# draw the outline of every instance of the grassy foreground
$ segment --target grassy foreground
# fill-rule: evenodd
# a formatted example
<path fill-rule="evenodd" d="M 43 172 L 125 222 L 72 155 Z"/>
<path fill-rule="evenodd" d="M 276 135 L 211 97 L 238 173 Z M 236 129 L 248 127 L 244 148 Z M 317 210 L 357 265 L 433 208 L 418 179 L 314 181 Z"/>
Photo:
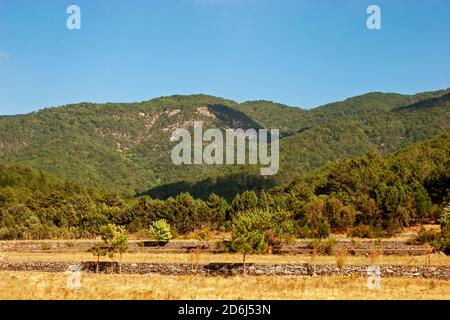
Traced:
<path fill-rule="evenodd" d="M 143 262 L 166 263 L 242 263 L 242 256 L 239 254 L 216 254 L 198 253 L 184 254 L 166 253 L 162 254 L 146 253 L 125 253 L 123 256 L 123 262 Z M 376 256 L 378 257 L 354 256 L 348 255 L 343 258 L 345 264 L 379 264 L 424 265 L 428 263 L 434 265 L 450 265 L 450 256 L 438 254 L 432 254 L 428 256 Z M 93 261 L 95 260 L 94 256 L 89 253 L 80 252 L 68 253 L 27 253 L 5 252 L 0 254 L 0 261 L 19 262 L 33 262 L 37 261 L 44 262 L 70 262 Z M 312 263 L 312 257 L 307 255 L 252 255 L 247 257 L 247 262 L 252 263 Z M 337 258 L 334 256 L 316 256 L 313 263 L 320 264 L 335 264 Z M 103 261 L 112 261 L 104 257 Z"/>
<path fill-rule="evenodd" d="M 82 274 L 80 289 L 67 289 L 66 284 L 66 276 L 62 273 L 12 272 L 2 272 L 0 274 L 0 300 L 13 299 L 54 299 L 58 300 L 71 299 L 256 299 L 260 300 L 271 299 L 450 299 L 450 281 L 445 281 L 425 279 L 383 278 L 381 284 L 381 289 L 367 289 L 367 279 L 362 277 L 342 277 L 338 276 L 326 277 L 261 276 L 213 277 L 192 276 L 132 275 L 108 275 Z"/>

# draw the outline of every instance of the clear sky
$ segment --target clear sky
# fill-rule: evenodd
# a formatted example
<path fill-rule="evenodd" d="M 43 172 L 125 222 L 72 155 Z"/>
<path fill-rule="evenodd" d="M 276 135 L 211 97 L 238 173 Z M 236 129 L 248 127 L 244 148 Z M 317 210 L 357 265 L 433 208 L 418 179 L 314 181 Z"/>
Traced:
<path fill-rule="evenodd" d="M 0 114 L 25 113 L 45 107 L 85 101 L 98 102 L 125 102 L 140 101 L 165 95 L 203 93 L 224 97 L 238 101 L 265 99 L 300 107 L 307 108 L 372 91 L 411 93 L 450 87 L 450 0 L 444 0 L 304 0 L 32 0 L 0 0 Z M 382 14 L 382 30 L 367 30 L 367 7 L 372 4 L 380 5 Z M 75 4 L 81 8 L 81 30 L 67 30 L 67 6 Z"/>

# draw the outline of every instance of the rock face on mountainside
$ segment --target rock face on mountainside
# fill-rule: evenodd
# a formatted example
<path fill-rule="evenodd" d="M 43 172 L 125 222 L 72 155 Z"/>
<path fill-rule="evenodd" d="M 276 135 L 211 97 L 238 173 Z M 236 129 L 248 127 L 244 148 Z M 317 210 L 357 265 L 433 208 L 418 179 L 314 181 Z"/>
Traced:
<path fill-rule="evenodd" d="M 384 154 L 392 152 L 404 146 L 442 132 L 450 131 L 450 90 L 410 95 L 371 93 L 309 110 L 304 110 L 266 101 L 256 101 L 239 104 L 230 100 L 203 95 L 163 97 L 139 103 L 119 104 L 115 103 L 99 104 L 85 103 L 41 110 L 30 114 L 0 117 L 0 163 L 20 163 L 53 173 L 62 178 L 85 183 L 93 186 L 124 191 L 131 194 L 144 192 L 151 189 L 150 194 L 162 197 L 196 188 L 199 195 L 204 188 L 208 193 L 216 191 L 225 196 L 248 189 L 258 190 L 288 181 L 297 174 L 307 172 L 340 158 L 360 156 L 374 149 Z M 277 176 L 266 178 L 259 176 L 259 166 L 212 166 L 208 165 L 176 166 L 171 162 L 170 152 L 175 143 L 170 138 L 173 131 L 178 128 L 191 128 L 195 121 L 204 121 L 204 128 L 259 128 L 280 129 L 280 170 Z"/>

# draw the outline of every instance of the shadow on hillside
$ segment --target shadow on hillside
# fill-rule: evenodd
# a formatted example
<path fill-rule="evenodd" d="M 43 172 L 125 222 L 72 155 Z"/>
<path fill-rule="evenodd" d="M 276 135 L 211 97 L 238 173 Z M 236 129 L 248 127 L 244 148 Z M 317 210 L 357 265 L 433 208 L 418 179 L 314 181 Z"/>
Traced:
<path fill-rule="evenodd" d="M 235 129 L 253 129 L 257 130 L 262 128 L 258 123 L 244 113 L 224 105 L 215 104 L 213 105 L 208 105 L 208 109 L 220 120 L 224 122 L 229 127 Z"/>
<path fill-rule="evenodd" d="M 191 183 L 183 181 L 168 184 L 156 187 L 138 195 L 149 195 L 154 198 L 159 199 L 165 199 L 176 196 L 181 193 L 185 192 L 189 192 L 193 197 L 207 200 L 210 194 L 214 193 L 223 197 L 230 201 L 234 198 L 236 194 L 251 190 L 255 191 L 257 193 L 265 189 L 271 188 L 275 186 L 276 182 L 274 177 L 266 177 L 256 174 L 240 173 L 230 175 L 205 179 L 196 183 Z"/>
<path fill-rule="evenodd" d="M 403 106 L 393 109 L 394 113 L 396 111 L 410 111 L 427 109 L 429 108 L 442 106 L 444 104 L 450 101 L 450 93 L 448 93 L 438 97 L 435 97 L 420 101 L 409 105 Z"/>

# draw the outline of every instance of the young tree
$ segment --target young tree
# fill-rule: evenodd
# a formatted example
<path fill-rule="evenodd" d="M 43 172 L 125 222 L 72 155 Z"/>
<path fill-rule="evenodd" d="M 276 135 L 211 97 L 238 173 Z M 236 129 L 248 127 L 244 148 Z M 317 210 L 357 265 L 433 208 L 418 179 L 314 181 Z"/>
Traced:
<path fill-rule="evenodd" d="M 233 230 L 232 241 L 231 246 L 233 250 L 240 252 L 243 256 L 243 273 L 246 273 L 246 254 L 260 253 L 265 252 L 267 249 L 263 233 L 255 228 L 253 218 L 251 215 L 240 215 L 235 222 L 233 226 Z"/>
<path fill-rule="evenodd" d="M 208 212 L 207 217 L 208 215 L 208 222 L 213 228 L 218 229 L 224 226 L 228 215 L 231 209 L 231 208 L 226 199 L 213 193 L 209 197 L 207 201 Z"/>
<path fill-rule="evenodd" d="M 124 226 L 117 226 L 113 224 L 109 224 L 100 228 L 100 232 L 101 238 L 103 242 L 97 243 L 89 251 L 96 255 L 97 257 L 96 272 L 98 272 L 98 268 L 100 257 L 108 255 L 113 260 L 115 253 L 119 253 L 120 257 L 119 264 L 119 273 L 121 273 L 121 269 L 122 257 L 123 253 L 128 249 L 128 233 Z"/>
<path fill-rule="evenodd" d="M 243 213 L 236 218 L 233 225 L 232 244 L 233 249 L 243 254 L 244 274 L 245 272 L 245 259 L 247 254 L 267 252 L 267 250 L 271 251 L 273 247 L 277 246 L 290 241 L 294 233 L 294 226 L 291 214 L 283 210 L 273 211 L 255 209 L 255 210 Z"/>
<path fill-rule="evenodd" d="M 209 239 L 210 241 L 210 233 L 211 231 L 209 227 L 207 226 L 202 226 L 202 227 L 195 231 L 194 235 L 196 239 L 202 243 L 202 244 L 203 249 L 206 245 L 206 243 Z"/>
<path fill-rule="evenodd" d="M 112 252 L 117 252 L 119 255 L 119 273 L 121 273 L 122 269 L 122 259 L 123 253 L 127 250 L 129 245 L 128 238 L 128 233 L 124 226 L 115 226 L 114 230 L 113 231 L 113 237 L 109 240 L 109 244 L 111 248 Z"/>
<path fill-rule="evenodd" d="M 254 222 L 254 227 L 261 232 L 264 236 L 267 247 L 271 254 L 272 249 L 290 241 L 294 234 L 294 221 L 291 213 L 285 210 L 268 210 L 256 209 L 245 214 L 251 215 Z"/>
<path fill-rule="evenodd" d="M 164 242 L 168 242 L 169 240 L 173 238 L 170 225 L 169 225 L 165 219 L 161 219 L 161 220 L 154 221 L 149 228 L 149 232 L 152 237 L 158 241 L 158 243 Z"/>
<path fill-rule="evenodd" d="M 95 273 L 98 273 L 99 271 L 99 267 L 100 257 L 105 256 L 109 253 L 109 247 L 104 244 L 105 243 L 99 242 L 87 251 L 90 252 L 95 256 L 97 257 L 96 264 Z"/>
<path fill-rule="evenodd" d="M 450 203 L 448 203 L 443 209 L 443 211 L 440 218 L 439 217 L 439 221 L 441 225 L 441 233 L 444 233 L 449 231 L 450 223 Z"/>
<path fill-rule="evenodd" d="M 247 191 L 241 194 L 237 194 L 235 198 L 233 200 L 231 205 L 235 214 L 249 210 L 255 209 L 258 205 L 258 197 L 254 191 Z"/>

